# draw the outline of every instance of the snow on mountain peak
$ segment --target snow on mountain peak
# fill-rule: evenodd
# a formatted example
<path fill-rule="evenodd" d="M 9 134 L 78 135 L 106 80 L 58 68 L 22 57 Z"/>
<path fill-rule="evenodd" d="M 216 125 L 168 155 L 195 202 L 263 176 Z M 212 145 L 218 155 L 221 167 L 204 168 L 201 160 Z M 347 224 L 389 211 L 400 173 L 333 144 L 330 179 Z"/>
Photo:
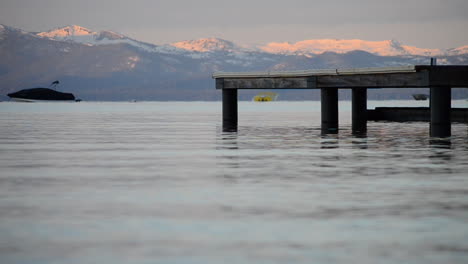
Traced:
<path fill-rule="evenodd" d="M 189 51 L 203 52 L 214 51 L 233 51 L 237 49 L 237 46 L 232 42 L 225 40 L 217 38 L 203 38 L 205 39 L 191 40 L 178 42 L 170 44 L 172 46 Z"/>
<path fill-rule="evenodd" d="M 48 38 L 61 41 L 72 41 L 90 45 L 108 44 L 112 41 L 118 40 L 129 39 L 123 35 L 110 31 L 105 31 L 95 32 L 89 29 L 80 26 L 74 25 L 70 25 L 72 26 L 67 26 L 45 32 L 41 32 L 36 34 L 37 36 L 42 37 Z"/>
<path fill-rule="evenodd" d="M 270 53 L 275 53 L 293 55 L 302 55 L 319 54 L 326 52 L 346 53 L 355 50 L 361 50 L 378 55 L 385 56 L 410 55 L 434 55 L 442 53 L 439 49 L 422 49 L 414 47 L 401 45 L 402 44 L 395 40 L 375 41 L 368 41 L 357 39 L 314 39 L 312 40 L 306 40 L 293 43 L 284 43 L 272 42 L 260 47 L 260 50 Z"/>
<path fill-rule="evenodd" d="M 454 56 L 465 54 L 467 54 L 468 52 L 468 45 L 467 45 L 447 50 L 447 55 Z"/>
<path fill-rule="evenodd" d="M 37 34 L 38 36 L 52 38 L 57 39 L 70 37 L 77 36 L 86 36 L 95 34 L 95 32 L 83 27 L 75 25 L 70 25 L 72 26 L 67 26 L 52 30 L 46 32 L 42 32 Z"/>
<path fill-rule="evenodd" d="M 147 50 L 152 50 L 154 47 L 154 45 L 148 44 L 143 43 L 129 38 L 123 35 L 110 31 L 105 31 L 95 32 L 89 29 L 75 25 L 67 26 L 56 29 L 49 31 L 35 34 L 40 37 L 47 38 L 59 41 L 64 41 L 81 43 L 87 45 L 93 46 L 94 45 L 100 45 L 117 44 L 124 43 L 138 47 Z"/>
<path fill-rule="evenodd" d="M 2 24 L 0 24 L 0 33 L 9 32 L 13 32 L 28 33 L 24 31 L 23 30 L 12 27 Z"/>
<path fill-rule="evenodd" d="M 24 31 L 20 29 L 14 28 L 6 25 L 0 24 L 0 40 L 4 39 L 5 35 L 13 32 L 19 34 L 29 34 L 29 33 Z"/>
<path fill-rule="evenodd" d="M 86 28 L 80 26 L 74 25 L 70 25 L 72 26 L 67 26 L 44 32 L 37 33 L 36 35 L 40 37 L 47 38 L 59 41 L 65 41 L 76 42 L 88 45 L 96 45 L 96 38 L 98 33 Z"/>
<path fill-rule="evenodd" d="M 123 39 L 127 38 L 123 35 L 110 31 L 100 31 L 96 39 L 99 40 L 106 39 L 113 40 Z"/>

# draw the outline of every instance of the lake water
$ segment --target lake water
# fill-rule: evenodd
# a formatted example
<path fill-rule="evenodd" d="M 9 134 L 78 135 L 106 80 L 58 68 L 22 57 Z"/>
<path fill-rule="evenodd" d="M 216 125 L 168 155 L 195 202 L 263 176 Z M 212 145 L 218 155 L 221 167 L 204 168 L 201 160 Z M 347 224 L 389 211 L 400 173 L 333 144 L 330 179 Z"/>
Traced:
<path fill-rule="evenodd" d="M 367 138 L 351 136 L 350 102 L 340 102 L 340 134 L 320 136 L 320 102 L 239 102 L 239 132 L 224 134 L 221 130 L 221 102 L 145 102 L 23 103 L 1 102 L 0 107 L 0 263 L 77 263 L 395 263 L 468 263 L 468 125 L 452 124 L 452 139 L 445 141 L 433 141 L 428 137 L 429 124 L 424 122 L 404 123 L 369 122 Z M 412 101 L 369 101 L 368 106 L 415 106 L 429 103 Z M 453 106 L 468 107 L 468 101 L 454 101 Z"/>

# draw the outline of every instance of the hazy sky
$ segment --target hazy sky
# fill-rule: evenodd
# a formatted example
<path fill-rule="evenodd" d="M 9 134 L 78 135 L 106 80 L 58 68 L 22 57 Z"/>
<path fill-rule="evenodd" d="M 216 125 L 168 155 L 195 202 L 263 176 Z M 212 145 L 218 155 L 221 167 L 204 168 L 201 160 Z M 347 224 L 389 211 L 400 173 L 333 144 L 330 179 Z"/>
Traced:
<path fill-rule="evenodd" d="M 112 30 L 140 40 L 160 44 L 190 39 L 210 37 L 218 37 L 234 41 L 240 44 L 260 44 L 273 41 L 284 41 L 295 42 L 301 40 L 323 38 L 379 40 L 396 39 L 405 44 L 426 48 L 448 48 L 468 45 L 468 0 L 289 0 L 285 1 L 265 0 L 233 0 L 229 1 L 217 0 L 32 0 L 0 0 L 0 23 L 21 28 L 27 31 L 43 31 L 66 25 L 76 24 L 95 30 Z"/>

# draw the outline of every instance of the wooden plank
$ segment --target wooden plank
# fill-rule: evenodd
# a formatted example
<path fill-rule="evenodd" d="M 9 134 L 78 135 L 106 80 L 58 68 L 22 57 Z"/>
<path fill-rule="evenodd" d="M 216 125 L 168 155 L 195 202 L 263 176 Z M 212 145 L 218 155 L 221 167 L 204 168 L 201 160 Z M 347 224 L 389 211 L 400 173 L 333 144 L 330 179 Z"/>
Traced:
<path fill-rule="evenodd" d="M 422 72 L 406 73 L 375 74 L 344 75 L 322 76 L 317 76 L 317 87 L 320 88 L 394 88 L 427 87 L 429 86 L 429 79 L 427 70 Z"/>
<path fill-rule="evenodd" d="M 223 89 L 224 87 L 224 80 L 223 78 L 219 78 L 217 79 L 216 80 L 216 89 Z"/>
<path fill-rule="evenodd" d="M 215 75 L 217 89 L 293 89 L 338 88 L 423 88 L 432 86 L 459 87 L 468 87 L 468 66 L 419 66 L 395 68 L 371 68 L 339 70 L 332 71 L 328 70 L 321 70 L 279 73 L 263 73 L 244 73 L 243 75 L 238 73 L 226 73 Z M 313 76 L 306 76 L 306 74 L 317 74 Z"/>
<path fill-rule="evenodd" d="M 224 84 L 223 89 L 310 89 L 313 87 L 308 87 L 312 84 L 306 76 L 301 78 L 224 78 Z"/>
<path fill-rule="evenodd" d="M 212 78 L 216 79 L 221 78 L 280 78 L 278 77 L 287 78 L 291 78 L 315 76 L 336 74 L 337 69 L 322 69 L 320 70 L 314 70 L 292 71 L 288 71 L 274 72 L 270 71 L 266 72 L 216 72 L 212 74 Z"/>
<path fill-rule="evenodd" d="M 290 77 L 307 77 L 311 76 L 334 75 L 367 74 L 392 73 L 401 73 L 416 72 L 416 66 L 397 66 L 395 67 L 385 67 L 363 68 L 334 69 L 317 69 L 313 70 L 291 71 L 287 71 L 275 72 L 271 71 L 265 72 L 217 72 L 213 73 L 212 78 L 216 79 L 221 78 L 270 78 L 281 77 L 285 78 Z"/>
<path fill-rule="evenodd" d="M 429 83 L 428 78 L 428 73 L 424 71 L 425 72 L 413 73 L 372 74 L 366 75 L 343 75 L 321 76 L 294 78 L 224 78 L 222 85 L 219 83 L 221 79 L 217 79 L 217 89 L 305 89 L 328 88 L 398 88 L 421 87 L 428 87 Z"/>

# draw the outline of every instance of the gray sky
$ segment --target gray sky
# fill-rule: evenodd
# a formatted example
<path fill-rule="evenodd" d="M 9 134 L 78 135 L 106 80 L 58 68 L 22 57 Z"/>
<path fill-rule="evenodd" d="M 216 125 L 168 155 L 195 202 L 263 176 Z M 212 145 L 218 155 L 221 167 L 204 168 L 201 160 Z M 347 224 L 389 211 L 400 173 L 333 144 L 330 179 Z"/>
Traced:
<path fill-rule="evenodd" d="M 234 41 L 240 44 L 261 44 L 274 41 L 281 42 L 285 41 L 294 42 L 302 40 L 324 38 L 378 40 L 396 39 L 405 44 L 425 48 L 449 48 L 468 45 L 468 0 L 289 0 L 285 1 L 265 0 L 192 0 L 72 0 L 0 0 L 0 23 L 30 31 L 43 31 L 66 25 L 76 24 L 96 31 L 103 30 L 112 30 L 143 41 L 161 44 L 190 39 L 210 37 L 218 37 Z"/>

